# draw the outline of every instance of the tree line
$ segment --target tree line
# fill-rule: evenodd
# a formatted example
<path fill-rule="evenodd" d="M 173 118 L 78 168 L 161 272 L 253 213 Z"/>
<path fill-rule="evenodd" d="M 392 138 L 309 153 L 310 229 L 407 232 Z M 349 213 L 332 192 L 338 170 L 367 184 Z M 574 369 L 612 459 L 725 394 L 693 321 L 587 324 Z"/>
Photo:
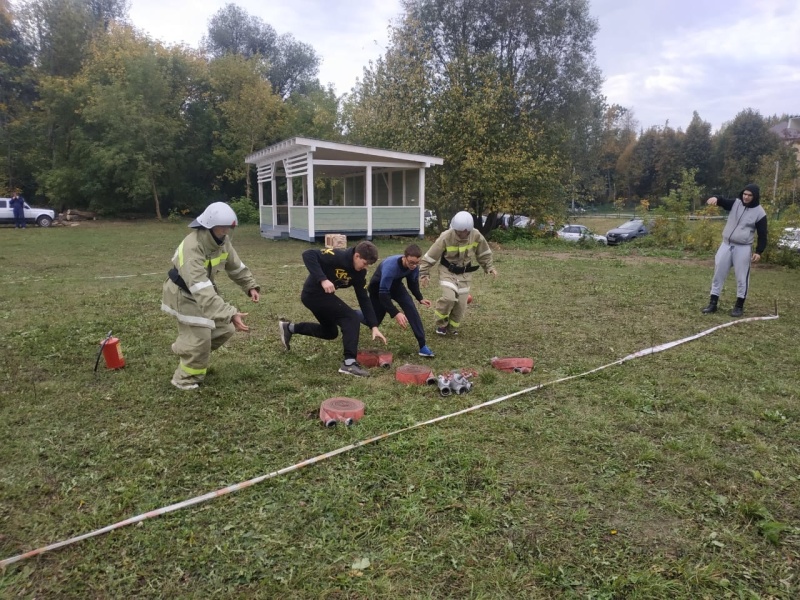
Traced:
<path fill-rule="evenodd" d="M 716 133 L 696 112 L 685 132 L 668 125 L 640 130 L 631 109 L 607 103 L 601 92 L 602 74 L 596 64 L 593 43 L 598 27 L 585 0 L 403 0 L 401 17 L 390 26 L 390 42 L 382 57 L 366 66 L 354 89 L 340 97 L 317 79 L 320 58 L 312 47 L 230 3 L 211 16 L 201 47 L 164 46 L 129 24 L 127 0 L 23 0 L 15 4 L 0 0 L 0 192 L 18 190 L 57 209 L 86 208 L 113 215 L 196 211 L 211 201 L 256 196 L 246 154 L 291 136 L 306 136 L 443 157 L 445 165 L 430 170 L 427 199 L 443 215 L 465 207 L 477 214 L 511 212 L 538 216 L 561 214 L 574 199 L 587 203 L 658 202 L 678 186 L 684 172 L 691 172 L 703 193 L 734 193 L 749 181 L 772 183 L 777 167 L 776 204 L 796 201 L 797 157 L 768 128 L 781 120 L 746 108 Z"/>

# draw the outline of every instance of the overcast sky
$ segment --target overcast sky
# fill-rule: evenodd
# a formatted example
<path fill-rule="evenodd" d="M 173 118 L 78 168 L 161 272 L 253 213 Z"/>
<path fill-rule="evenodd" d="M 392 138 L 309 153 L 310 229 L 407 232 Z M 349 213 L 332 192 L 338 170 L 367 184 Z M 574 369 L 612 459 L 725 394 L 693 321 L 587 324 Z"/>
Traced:
<path fill-rule="evenodd" d="M 756 109 L 764 116 L 787 113 L 800 116 L 800 0 L 591 0 L 590 10 L 601 28 L 595 40 L 597 61 L 605 80 L 603 90 L 608 102 L 632 108 L 641 127 L 662 126 L 668 121 L 671 127 L 686 129 L 695 110 L 716 129 L 746 107 Z M 369 61 L 381 56 L 388 42 L 387 27 L 401 12 L 399 0 L 239 0 L 234 3 L 273 26 L 280 33 L 291 33 L 295 38 L 311 45 L 322 59 L 319 76 L 323 84 L 332 83 L 339 95 L 350 91 Z M 207 29 L 209 18 L 228 2 L 217 0 L 130 0 L 130 17 L 135 27 L 168 44 L 183 43 L 196 48 Z"/>

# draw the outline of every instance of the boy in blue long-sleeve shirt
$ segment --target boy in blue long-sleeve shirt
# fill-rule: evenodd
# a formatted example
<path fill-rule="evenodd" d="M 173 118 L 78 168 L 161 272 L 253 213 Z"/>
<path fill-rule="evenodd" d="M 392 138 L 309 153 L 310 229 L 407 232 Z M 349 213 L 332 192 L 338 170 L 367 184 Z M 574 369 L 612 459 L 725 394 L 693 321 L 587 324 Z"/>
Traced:
<path fill-rule="evenodd" d="M 419 345 L 419 356 L 434 358 L 434 352 L 427 346 L 422 322 L 411 295 L 423 306 L 430 307 L 432 302 L 424 298 L 420 291 L 418 266 L 422 252 L 417 244 L 411 244 L 404 250 L 404 254 L 389 256 L 381 263 L 371 278 L 368 288 L 369 294 L 378 324 L 382 322 L 387 312 L 404 330 L 410 325 Z M 402 312 L 394 305 L 393 300 L 400 305 Z M 408 292 L 403 284 L 404 278 L 407 282 Z"/>

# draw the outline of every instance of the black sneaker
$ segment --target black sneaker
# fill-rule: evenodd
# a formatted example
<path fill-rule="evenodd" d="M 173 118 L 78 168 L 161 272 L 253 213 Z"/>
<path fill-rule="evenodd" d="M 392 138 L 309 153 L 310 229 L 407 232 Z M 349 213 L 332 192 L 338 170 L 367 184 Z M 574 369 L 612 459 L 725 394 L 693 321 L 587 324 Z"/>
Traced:
<path fill-rule="evenodd" d="M 358 377 L 369 377 L 370 375 L 369 371 L 365 369 L 357 362 L 353 362 L 352 364 L 348 365 L 343 362 L 340 367 L 338 371 L 339 373 L 351 375 Z"/>
<path fill-rule="evenodd" d="M 289 328 L 291 322 L 280 318 L 279 323 L 280 339 L 286 351 L 290 351 L 290 341 L 293 334 L 292 333 Z"/>
<path fill-rule="evenodd" d="M 444 336 L 448 335 L 447 334 L 447 326 L 442 326 L 444 327 L 437 327 L 435 330 L 436 334 Z"/>

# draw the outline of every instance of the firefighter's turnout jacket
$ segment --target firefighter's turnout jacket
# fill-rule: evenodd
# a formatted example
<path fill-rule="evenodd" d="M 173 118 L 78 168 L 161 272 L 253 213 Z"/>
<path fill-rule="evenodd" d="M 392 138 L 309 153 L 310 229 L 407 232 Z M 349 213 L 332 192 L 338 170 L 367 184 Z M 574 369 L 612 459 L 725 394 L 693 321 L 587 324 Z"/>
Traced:
<path fill-rule="evenodd" d="M 466 308 L 473 272 L 482 268 L 486 274 L 493 269 L 493 258 L 492 251 L 483 235 L 476 229 L 472 230 L 466 240 L 460 240 L 455 230 L 449 229 L 442 233 L 422 258 L 420 262 L 419 273 L 420 278 L 429 277 L 432 267 L 438 263 L 439 282 L 442 289 L 442 297 L 438 299 L 435 305 L 436 327 L 449 326 L 452 330 L 457 331 Z"/>
<path fill-rule="evenodd" d="M 177 318 L 179 330 L 179 336 L 172 350 L 182 358 L 174 378 L 183 382 L 202 382 L 210 359 L 210 352 L 225 343 L 235 331 L 230 321 L 239 310 L 220 296 L 215 284 L 215 276 L 222 270 L 247 294 L 251 289 L 261 290 L 251 272 L 239 258 L 227 235 L 219 244 L 209 229 L 200 228 L 187 235 L 177 248 L 172 259 L 173 266 L 163 286 L 161 310 Z"/>

